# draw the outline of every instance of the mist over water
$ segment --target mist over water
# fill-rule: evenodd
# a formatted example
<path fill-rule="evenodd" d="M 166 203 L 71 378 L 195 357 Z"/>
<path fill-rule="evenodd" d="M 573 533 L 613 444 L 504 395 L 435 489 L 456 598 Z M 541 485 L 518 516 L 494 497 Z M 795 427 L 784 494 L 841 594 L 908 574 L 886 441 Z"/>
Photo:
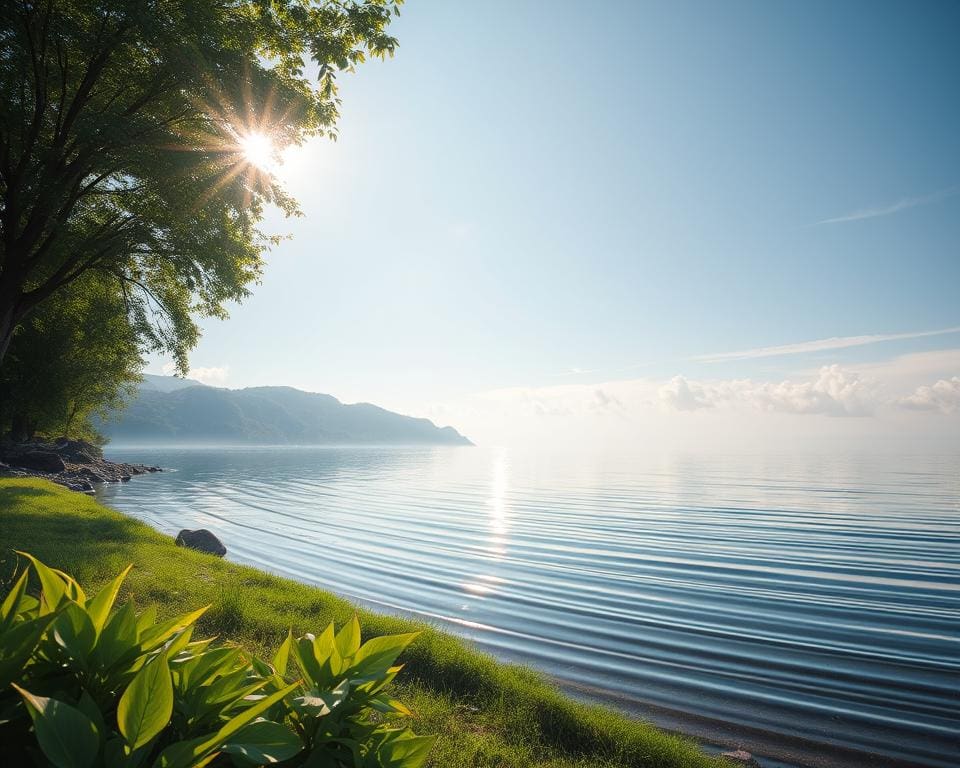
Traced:
<path fill-rule="evenodd" d="M 110 448 L 107 457 L 156 464 L 172 470 L 104 489 L 104 501 L 171 534 L 182 528 L 210 527 L 226 544 L 229 558 L 325 588 L 380 610 L 413 615 L 440 624 L 501 657 L 530 663 L 580 691 L 650 715 L 648 705 L 769 732 L 786 741 L 792 737 L 880 754 L 915 766 L 953 767 L 960 750 L 960 456 L 617 455 L 557 456 L 492 449 L 432 448 L 281 448 Z"/>

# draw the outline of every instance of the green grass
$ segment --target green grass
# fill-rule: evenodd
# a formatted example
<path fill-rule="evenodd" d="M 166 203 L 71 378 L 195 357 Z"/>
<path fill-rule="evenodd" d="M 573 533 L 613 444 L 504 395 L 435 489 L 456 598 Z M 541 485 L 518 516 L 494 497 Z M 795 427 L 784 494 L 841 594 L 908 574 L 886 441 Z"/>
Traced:
<path fill-rule="evenodd" d="M 319 630 L 331 620 L 341 623 L 358 611 L 365 637 L 418 630 L 423 633 L 401 659 L 406 665 L 396 686 L 397 696 L 415 711 L 414 726 L 416 732 L 441 734 L 429 765 L 441 767 L 468 766 L 478 768 L 615 768 L 714 768 L 727 764 L 703 754 L 694 743 L 601 707 L 583 704 L 567 698 L 537 674 L 524 668 L 501 663 L 447 634 L 426 625 L 364 611 L 325 591 L 175 546 L 172 539 L 85 496 L 40 480 L 0 479 L 0 592 L 17 562 L 13 549 L 27 551 L 74 576 L 85 587 L 96 588 L 131 562 L 134 566 L 120 600 L 132 594 L 140 607 L 156 602 L 162 617 L 210 604 L 211 608 L 201 620 L 197 635 L 214 636 L 239 643 L 262 655 L 271 654 L 292 626 L 294 633 Z"/>

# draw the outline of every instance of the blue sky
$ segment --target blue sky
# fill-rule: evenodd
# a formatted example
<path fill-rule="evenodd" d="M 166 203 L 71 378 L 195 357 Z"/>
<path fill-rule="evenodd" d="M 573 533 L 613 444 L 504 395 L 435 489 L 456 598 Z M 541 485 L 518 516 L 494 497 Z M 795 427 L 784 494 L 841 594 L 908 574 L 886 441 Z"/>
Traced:
<path fill-rule="evenodd" d="M 280 171 L 306 215 L 298 220 L 270 219 L 268 229 L 293 236 L 272 252 L 263 282 L 227 322 L 209 322 L 193 360 L 196 374 L 226 386 L 287 384 L 449 420 L 477 418 L 452 405 L 486 393 L 636 381 L 814 381 L 821 366 L 837 365 L 861 376 L 904 359 L 916 375 L 885 395 L 887 403 L 959 374 L 960 331 L 781 355 L 705 361 L 702 356 L 838 337 L 903 334 L 958 328 L 960 319 L 960 4 L 953 2 L 656 2 L 451 2 L 409 1 L 394 29 L 402 44 L 395 59 L 366 65 L 344 80 L 341 140 L 305 146 Z"/>

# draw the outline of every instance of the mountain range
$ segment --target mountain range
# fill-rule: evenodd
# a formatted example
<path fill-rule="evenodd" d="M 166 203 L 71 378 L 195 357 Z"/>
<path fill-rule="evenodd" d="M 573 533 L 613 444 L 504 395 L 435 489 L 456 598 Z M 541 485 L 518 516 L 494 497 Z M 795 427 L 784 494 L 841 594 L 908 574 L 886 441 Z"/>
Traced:
<path fill-rule="evenodd" d="M 331 395 L 307 392 L 290 387 L 275 386 L 234 389 L 215 388 L 187 379 L 146 374 L 137 395 L 124 409 L 98 424 L 98 429 L 113 442 L 139 442 L 321 445 L 326 444 L 398 444 L 473 445 L 452 427 L 438 427 L 427 419 L 404 416 L 367 403 L 344 404 Z"/>

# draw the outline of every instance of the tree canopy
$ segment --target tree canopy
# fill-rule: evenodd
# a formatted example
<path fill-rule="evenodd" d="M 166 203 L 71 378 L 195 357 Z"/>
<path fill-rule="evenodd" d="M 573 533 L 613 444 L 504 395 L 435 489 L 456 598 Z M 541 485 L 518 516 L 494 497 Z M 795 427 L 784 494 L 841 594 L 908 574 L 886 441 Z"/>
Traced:
<path fill-rule="evenodd" d="M 44 302 L 22 322 L 14 336 L 4 365 L 0 370 L 0 435 L 7 431 L 16 438 L 31 437 L 35 432 L 98 441 L 99 437 L 90 419 L 95 415 L 105 417 L 122 405 L 140 379 L 141 353 L 135 331 L 128 322 L 123 295 L 117 282 L 100 280 L 92 273 L 87 273 L 62 290 L 54 301 Z"/>
<path fill-rule="evenodd" d="M 263 253 L 272 240 L 257 228 L 267 204 L 293 215 L 298 210 L 270 173 L 249 162 L 242 149 L 251 136 L 269 136 L 275 151 L 322 133 L 335 137 L 339 105 L 336 77 L 369 57 L 391 55 L 397 43 L 386 31 L 402 0 L 139 0 L 7 0 L 0 7 L 0 367 L 16 329 L 33 310 L 90 274 L 116 286 L 130 328 L 142 348 L 168 352 L 185 373 L 189 349 L 198 341 L 197 316 L 225 316 L 225 303 L 242 299 L 261 272 Z"/>

